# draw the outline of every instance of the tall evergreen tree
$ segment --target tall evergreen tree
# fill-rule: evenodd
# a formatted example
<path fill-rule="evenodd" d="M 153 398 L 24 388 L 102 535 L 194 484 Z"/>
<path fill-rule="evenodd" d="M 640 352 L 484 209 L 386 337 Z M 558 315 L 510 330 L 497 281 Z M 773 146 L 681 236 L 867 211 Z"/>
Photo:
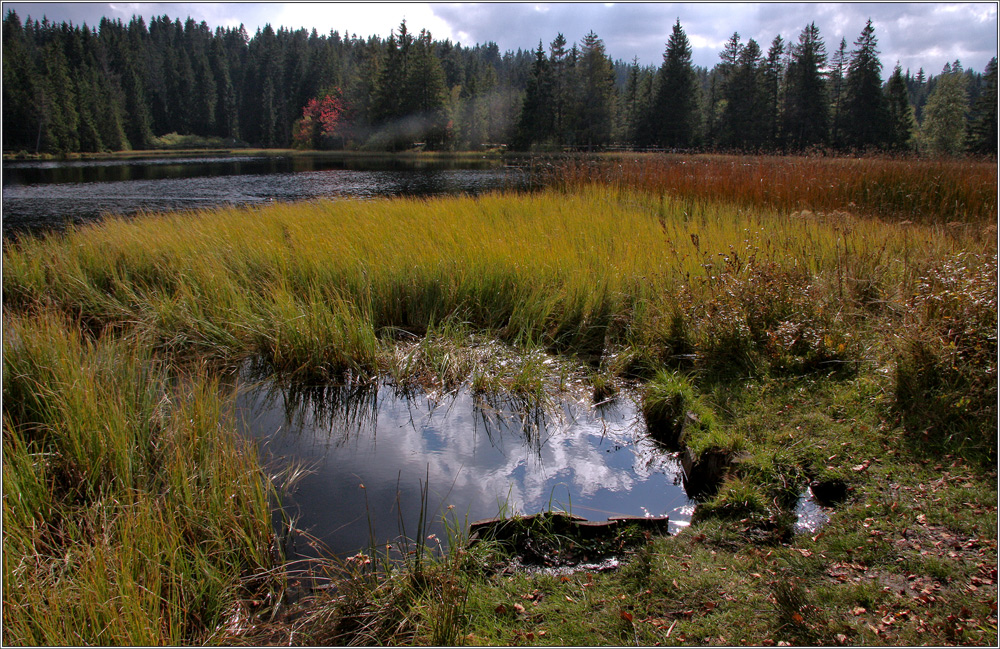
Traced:
<path fill-rule="evenodd" d="M 983 90 L 973 105 L 966 138 L 967 149 L 973 153 L 997 156 L 998 150 L 998 82 L 997 57 L 993 57 L 987 65 L 983 74 Z"/>
<path fill-rule="evenodd" d="M 580 127 L 578 143 L 588 147 L 606 145 L 611 139 L 616 97 L 614 71 L 612 63 L 605 53 L 604 43 L 592 30 L 584 38 L 581 51 L 580 67 L 583 95 L 581 104 Z"/>
<path fill-rule="evenodd" d="M 651 117 L 657 132 L 657 142 L 660 146 L 685 148 L 693 146 L 698 140 L 697 92 L 696 77 L 692 64 L 690 43 L 678 19 L 667 42 L 663 61 L 658 74 L 658 85 Z"/>
<path fill-rule="evenodd" d="M 401 116 L 411 120 L 412 125 L 408 131 L 408 138 L 422 138 L 430 148 L 441 148 L 450 137 L 446 129 L 445 103 L 446 95 L 445 75 L 440 61 L 434 54 L 435 47 L 430 33 L 422 29 L 414 43 L 412 55 L 403 89 L 404 103 Z"/>
<path fill-rule="evenodd" d="M 829 76 L 829 83 L 831 103 L 831 128 L 830 141 L 836 147 L 843 147 L 845 140 L 845 128 L 846 122 L 844 106 L 846 102 L 845 78 L 848 71 L 847 44 L 846 39 L 842 38 L 840 43 L 832 58 Z"/>
<path fill-rule="evenodd" d="M 844 111 L 845 120 L 843 128 L 846 145 L 858 149 L 879 148 L 887 144 L 892 138 L 892 129 L 887 99 L 882 89 L 882 65 L 878 55 L 877 42 L 870 18 L 855 44 L 848 70 Z"/>
<path fill-rule="evenodd" d="M 826 81 L 823 75 L 826 59 L 825 47 L 814 22 L 802 29 L 798 42 L 793 46 L 787 70 L 784 102 L 783 129 L 786 143 L 794 149 L 801 149 L 826 144 L 829 132 L 829 105 Z"/>
<path fill-rule="evenodd" d="M 915 125 L 914 112 L 909 101 L 909 95 L 900 65 L 897 63 L 887 85 L 886 91 L 889 116 L 889 138 L 887 143 L 890 148 L 898 151 L 910 149 Z"/>
<path fill-rule="evenodd" d="M 554 122 L 552 94 L 553 90 L 552 71 L 541 42 L 541 40 L 535 53 L 535 58 L 530 77 L 528 81 L 515 133 L 515 148 L 525 150 L 537 143 L 545 141 L 553 135 Z"/>
<path fill-rule="evenodd" d="M 5 150 L 16 150 L 33 151 L 37 149 L 43 119 L 36 98 L 39 94 L 35 87 L 36 77 L 34 55 L 31 50 L 33 45 L 27 35 L 16 12 L 12 10 L 5 15 L 3 22 L 2 60 L 3 134 Z"/>
<path fill-rule="evenodd" d="M 724 115 L 726 144 L 739 149 L 753 151 L 760 150 L 767 143 L 767 101 L 764 72 L 764 66 L 759 45 L 751 38 L 746 45 L 740 48 L 735 67 L 725 91 L 726 105 Z"/>
<path fill-rule="evenodd" d="M 784 78 L 784 65 L 783 61 L 784 47 L 784 42 L 781 36 L 777 34 L 769 48 L 764 66 L 764 86 L 765 106 L 763 111 L 765 123 L 765 143 L 770 149 L 779 146 L 782 98 L 781 92 Z"/>

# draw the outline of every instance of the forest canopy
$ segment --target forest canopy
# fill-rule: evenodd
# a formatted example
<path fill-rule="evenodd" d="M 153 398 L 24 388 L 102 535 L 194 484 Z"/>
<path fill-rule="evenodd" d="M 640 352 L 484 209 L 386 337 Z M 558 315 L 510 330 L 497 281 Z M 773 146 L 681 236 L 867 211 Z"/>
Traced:
<path fill-rule="evenodd" d="M 845 37 L 830 51 L 815 24 L 806 25 L 793 43 L 778 36 L 764 46 L 734 31 L 712 69 L 692 65 L 690 44 L 681 22 L 664 26 L 665 50 L 659 67 L 610 59 L 601 38 L 593 30 L 571 44 L 562 32 L 533 49 L 501 52 L 494 42 L 469 46 L 434 39 L 426 29 L 414 34 L 405 21 L 387 38 L 264 27 L 251 36 L 243 27 L 210 29 L 206 23 L 159 16 L 148 24 L 139 16 L 126 23 L 104 17 L 96 28 L 20 18 L 11 10 L 3 20 L 3 151 L 49 153 L 158 149 L 173 140 L 235 147 L 389 150 L 478 150 L 502 146 L 522 150 L 598 150 L 611 148 L 767 152 L 792 152 L 825 149 L 856 152 L 997 153 L 997 58 L 978 73 L 954 60 L 936 74 L 895 68 L 885 83 L 874 25 L 869 19 L 851 45 Z"/>

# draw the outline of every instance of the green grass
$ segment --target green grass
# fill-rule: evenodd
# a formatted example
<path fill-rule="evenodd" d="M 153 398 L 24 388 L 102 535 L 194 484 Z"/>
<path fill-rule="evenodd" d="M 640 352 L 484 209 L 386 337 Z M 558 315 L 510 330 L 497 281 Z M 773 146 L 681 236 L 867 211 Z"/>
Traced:
<path fill-rule="evenodd" d="M 232 423 L 226 424 L 218 384 L 201 370 L 170 380 L 162 363 L 143 347 L 108 338 L 88 343 L 69 321 L 44 312 L 35 316 L 4 315 L 3 521 L 4 537 L 3 635 L 5 644 L 195 644 L 209 640 L 214 629 L 223 627 L 262 582 L 249 577 L 272 566 L 268 480 L 257 463 L 256 454 L 237 438 Z"/>
<path fill-rule="evenodd" d="M 988 644 L 996 634 L 996 166 L 970 164 L 752 159 L 698 157 L 687 174 L 671 157 L 627 165 L 601 182 L 582 181 L 583 166 L 565 172 L 565 188 L 524 195 L 304 203 L 117 219 L 36 240 L 24 239 L 4 249 L 4 640 L 14 643 L 192 643 L 197 642 L 487 644 Z M 507 399 L 527 412 L 548 407 L 565 391 L 588 392 L 599 402 L 630 386 L 643 395 L 645 417 L 683 424 L 680 444 L 695 462 L 725 456 L 718 482 L 701 495 L 695 524 L 677 537 L 653 539 L 618 572 L 567 576 L 484 575 L 464 568 L 483 561 L 458 549 L 435 560 L 383 575 L 331 564 L 341 585 L 302 603 L 295 618 L 266 607 L 260 616 L 240 601 L 255 589 L 281 587 L 271 573 L 268 481 L 226 421 L 213 368 L 248 362 L 287 381 L 310 386 L 389 375 L 403 389 L 452 390 L 467 383 L 481 399 Z M 793 534 L 794 504 L 811 480 L 841 480 L 849 493 L 820 534 Z"/>

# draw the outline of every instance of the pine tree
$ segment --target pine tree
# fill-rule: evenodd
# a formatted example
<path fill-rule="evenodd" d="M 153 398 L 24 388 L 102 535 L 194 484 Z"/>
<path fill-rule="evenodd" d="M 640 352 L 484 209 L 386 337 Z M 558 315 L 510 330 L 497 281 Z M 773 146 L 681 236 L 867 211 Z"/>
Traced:
<path fill-rule="evenodd" d="M 730 87 L 737 68 L 738 57 L 743 48 L 738 31 L 734 32 L 720 53 L 720 60 L 713 70 L 710 78 L 708 102 L 707 137 L 718 145 L 725 147 L 735 146 L 736 132 L 737 127 L 734 123 L 735 106 L 730 106 Z"/>
<path fill-rule="evenodd" d="M 966 145 L 968 150 L 973 153 L 988 155 L 996 157 L 998 152 L 998 81 L 997 58 L 993 57 L 986 66 L 983 75 L 983 90 L 973 105 L 966 138 Z"/>
<path fill-rule="evenodd" d="M 829 81 L 831 100 L 831 130 L 830 141 L 836 147 L 843 147 L 845 140 L 845 113 L 844 109 L 845 99 L 845 77 L 848 65 L 846 39 L 842 38 L 840 44 L 832 57 Z"/>
<path fill-rule="evenodd" d="M 614 116 L 616 94 L 614 71 L 612 63 L 605 53 L 604 43 L 592 30 L 584 38 L 581 51 L 580 68 L 583 95 L 581 105 L 580 126 L 578 143 L 589 147 L 605 145 L 610 141 Z"/>
<path fill-rule="evenodd" d="M 521 150 L 527 150 L 534 144 L 546 141 L 553 135 L 554 128 L 552 71 L 541 42 L 535 52 L 535 59 L 525 92 L 524 98 L 515 132 L 514 147 Z"/>
<path fill-rule="evenodd" d="M 764 74 L 760 46 L 751 38 L 746 45 L 740 48 L 734 69 L 725 89 L 724 133 L 728 137 L 724 141 L 726 145 L 742 150 L 757 151 L 766 144 L 767 101 Z"/>
<path fill-rule="evenodd" d="M 551 92 L 552 108 L 552 127 L 555 140 L 560 143 L 566 140 L 568 114 L 572 102 L 571 87 L 568 70 L 569 64 L 569 53 L 566 49 L 567 40 L 562 33 L 557 33 L 556 37 L 550 44 L 550 64 L 552 88 Z"/>
<path fill-rule="evenodd" d="M 445 105 L 447 92 L 444 73 L 441 64 L 434 51 L 435 47 L 429 31 L 422 30 L 414 42 L 412 55 L 403 89 L 404 103 L 402 116 L 415 120 L 415 130 L 410 130 L 408 138 L 423 138 L 429 148 L 442 148 L 450 137 L 446 127 Z"/>
<path fill-rule="evenodd" d="M 31 50 L 32 45 L 15 11 L 11 10 L 5 16 L 3 22 L 2 92 L 3 96 L 3 150 L 33 150 L 37 148 L 42 119 L 35 99 L 38 93 L 35 87 L 34 57 Z"/>
<path fill-rule="evenodd" d="M 784 65 L 782 60 L 784 51 L 784 42 L 781 36 L 777 35 L 773 40 L 768 52 L 764 67 L 764 86 L 765 106 L 763 110 L 765 125 L 765 145 L 770 148 L 779 146 L 782 101 L 781 92 L 784 76 Z"/>
<path fill-rule="evenodd" d="M 886 91 L 888 106 L 890 134 L 888 144 L 891 149 L 899 151 L 910 149 L 915 125 L 914 112 L 910 104 L 908 90 L 899 64 L 897 63 L 887 85 Z"/>
<path fill-rule="evenodd" d="M 40 109 L 40 128 L 38 149 L 48 152 L 70 152 L 79 150 L 79 114 L 77 106 L 75 86 L 72 82 L 66 58 L 60 44 L 53 40 L 42 49 L 41 74 L 35 86 L 37 91 L 36 104 Z"/>
<path fill-rule="evenodd" d="M 892 138 L 889 108 L 886 96 L 883 92 L 881 77 L 882 65 L 878 57 L 877 41 L 875 37 L 872 21 L 869 19 L 859 38 L 855 41 L 846 81 L 846 93 L 844 107 L 844 122 L 843 129 L 846 145 L 858 149 L 879 148 L 887 144 Z"/>
<path fill-rule="evenodd" d="M 794 149 L 803 149 L 826 144 L 829 132 L 829 105 L 826 83 L 822 71 L 826 63 L 826 50 L 815 23 L 811 23 L 801 32 L 798 43 L 791 48 L 791 59 L 787 67 L 784 103 L 783 128 L 786 143 Z"/>
<path fill-rule="evenodd" d="M 698 138 L 696 76 L 691 61 L 691 47 L 678 18 L 667 43 L 663 61 L 658 74 L 659 82 L 652 110 L 652 119 L 657 135 L 657 142 L 660 146 L 686 148 L 694 145 Z"/>

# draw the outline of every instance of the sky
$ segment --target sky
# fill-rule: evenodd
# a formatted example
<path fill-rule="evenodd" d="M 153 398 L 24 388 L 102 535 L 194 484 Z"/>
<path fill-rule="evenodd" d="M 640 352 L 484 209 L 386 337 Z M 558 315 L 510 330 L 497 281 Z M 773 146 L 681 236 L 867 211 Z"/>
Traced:
<path fill-rule="evenodd" d="M 3 2 L 4 13 L 13 8 L 22 20 L 28 17 L 96 26 L 103 15 L 128 21 L 135 14 L 148 19 L 165 14 L 183 21 L 189 16 L 214 28 L 244 25 L 251 35 L 261 26 L 316 29 L 324 35 L 333 30 L 365 37 L 375 34 L 385 37 L 405 18 L 411 32 L 427 28 L 437 40 L 447 38 L 465 45 L 495 41 L 501 51 L 536 48 L 540 40 L 546 48 L 560 31 L 569 43 L 580 42 L 591 29 L 601 37 L 611 58 L 630 61 L 636 56 L 641 65 L 659 65 L 673 24 L 679 19 L 691 43 L 695 65 L 714 67 L 726 41 L 737 31 L 744 43 L 753 37 L 765 53 L 776 35 L 795 42 L 805 25 L 815 22 L 831 56 L 844 37 L 849 52 L 870 17 L 873 23 L 883 65 L 883 76 L 887 78 L 898 61 L 904 70 L 938 74 L 946 63 L 959 59 L 965 67 L 982 72 L 990 58 L 997 55 L 997 3 L 857 3 L 727 3 L 715 2 L 693 3 L 640 2 L 610 3 L 529 2 L 517 3 L 345 3 L 59 3 Z"/>

